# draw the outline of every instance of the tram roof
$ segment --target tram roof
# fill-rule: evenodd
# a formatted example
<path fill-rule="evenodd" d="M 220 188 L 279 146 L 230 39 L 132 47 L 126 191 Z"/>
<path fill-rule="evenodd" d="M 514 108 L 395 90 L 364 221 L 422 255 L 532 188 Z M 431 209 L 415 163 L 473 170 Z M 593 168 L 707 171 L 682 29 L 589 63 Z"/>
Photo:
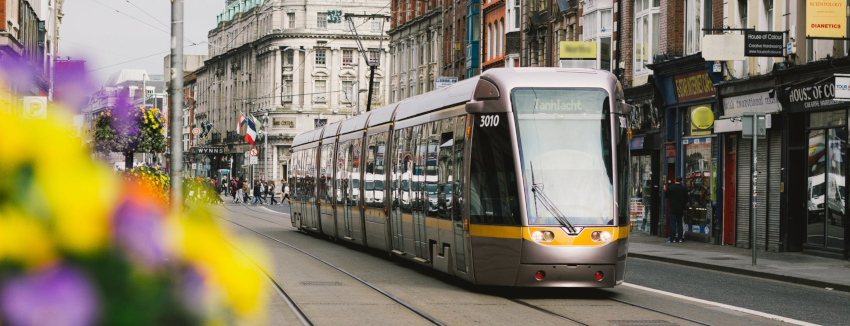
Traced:
<path fill-rule="evenodd" d="M 369 112 L 362 114 L 343 121 L 340 129 L 338 135 L 344 135 L 356 131 L 361 131 L 366 128 L 366 124 L 368 119 L 372 112 Z"/>
<path fill-rule="evenodd" d="M 322 139 L 332 138 L 336 136 L 339 130 L 340 124 L 341 126 L 342 121 L 338 121 L 327 125 L 324 130 L 323 134 L 321 138 Z"/>
<path fill-rule="evenodd" d="M 371 127 L 391 122 L 393 119 L 393 114 L 398 106 L 399 102 L 387 105 L 371 111 L 371 115 L 368 122 L 368 127 Z"/>
<path fill-rule="evenodd" d="M 298 135 L 293 139 L 292 146 L 293 147 L 308 143 L 318 139 L 317 137 L 320 137 L 325 127 L 321 127 Z"/>
<path fill-rule="evenodd" d="M 479 77 L 477 76 L 459 82 L 451 86 L 432 91 L 400 102 L 394 120 L 397 121 L 416 116 L 426 113 L 457 103 L 467 102 L 471 100 L 473 92 L 477 84 Z"/>

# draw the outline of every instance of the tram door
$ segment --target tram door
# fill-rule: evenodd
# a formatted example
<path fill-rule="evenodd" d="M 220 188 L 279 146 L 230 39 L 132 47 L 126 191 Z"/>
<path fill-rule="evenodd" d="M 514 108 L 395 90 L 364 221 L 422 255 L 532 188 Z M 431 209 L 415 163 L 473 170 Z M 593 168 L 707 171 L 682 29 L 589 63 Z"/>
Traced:
<path fill-rule="evenodd" d="M 335 186 L 334 200 L 336 208 L 336 218 L 335 222 L 337 232 L 334 236 L 343 237 L 350 237 L 348 230 L 349 199 L 348 196 L 348 164 L 347 164 L 350 142 L 344 142 L 338 144 L 336 148 L 337 152 L 334 164 L 336 165 L 334 180 Z"/>
<path fill-rule="evenodd" d="M 315 149 L 307 149 L 305 152 L 306 154 L 304 172 L 305 170 L 305 185 L 304 190 L 305 190 L 302 202 L 304 215 L 302 223 L 311 228 L 315 228 L 315 211 L 314 207 L 315 199 L 315 187 L 314 178 L 315 170 L 314 166 L 315 162 Z"/>
<path fill-rule="evenodd" d="M 414 199 L 413 222 L 415 250 L 415 257 L 422 259 L 428 259 L 428 248 L 425 225 L 426 213 L 429 204 L 425 189 L 426 181 L 426 172 L 428 156 L 428 141 L 429 129 L 427 123 L 414 128 L 414 134 L 416 137 L 416 152 L 414 168 L 414 185 L 413 190 L 415 194 Z"/>
<path fill-rule="evenodd" d="M 457 119 L 455 126 L 455 130 L 453 143 L 454 147 L 454 158 L 451 163 L 453 166 L 449 192 L 452 198 L 449 202 L 453 228 L 455 254 L 455 269 L 462 272 L 467 272 L 466 263 L 466 240 L 464 227 L 466 218 L 463 213 L 463 201 L 462 182 L 464 177 L 463 168 L 463 160 L 466 120 L 466 116 L 462 116 Z"/>
<path fill-rule="evenodd" d="M 360 177 L 361 155 L 362 147 L 361 138 L 350 141 L 348 162 L 348 199 L 346 202 L 346 218 L 345 225 L 346 237 L 351 238 L 348 240 L 359 239 L 363 239 L 361 232 L 361 215 L 360 200 L 361 196 Z"/>
<path fill-rule="evenodd" d="M 348 141 L 340 146 L 342 156 L 344 159 L 344 168 L 341 174 L 342 201 L 344 206 L 343 211 L 343 231 L 341 235 L 349 240 L 352 239 L 351 229 L 352 207 L 357 205 L 353 201 L 351 187 L 352 152 L 352 141 Z"/>
<path fill-rule="evenodd" d="M 388 206 L 390 204 L 392 245 L 393 250 L 400 252 L 404 252 L 404 245 L 402 227 L 402 212 L 404 205 L 409 198 L 408 186 L 409 180 L 402 179 L 406 174 L 408 160 L 405 159 L 404 152 L 405 140 L 408 133 L 408 129 L 402 129 L 393 133 L 391 160 L 392 165 L 391 170 L 390 192 L 391 198 Z"/>

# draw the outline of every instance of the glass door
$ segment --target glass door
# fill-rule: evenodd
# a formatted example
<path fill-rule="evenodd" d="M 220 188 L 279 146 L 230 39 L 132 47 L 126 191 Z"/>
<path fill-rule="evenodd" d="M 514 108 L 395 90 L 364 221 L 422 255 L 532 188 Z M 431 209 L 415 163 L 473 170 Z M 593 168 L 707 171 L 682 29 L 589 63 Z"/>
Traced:
<path fill-rule="evenodd" d="M 810 245 L 840 249 L 844 248 L 844 223 L 845 201 L 846 151 L 847 129 L 842 127 L 809 131 L 808 163 L 807 242 Z"/>

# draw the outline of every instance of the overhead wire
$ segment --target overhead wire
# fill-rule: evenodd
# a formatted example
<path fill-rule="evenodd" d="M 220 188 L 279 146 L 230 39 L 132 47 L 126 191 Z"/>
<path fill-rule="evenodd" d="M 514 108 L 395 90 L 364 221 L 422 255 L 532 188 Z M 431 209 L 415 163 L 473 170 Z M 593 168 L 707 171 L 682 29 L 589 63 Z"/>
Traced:
<path fill-rule="evenodd" d="M 97 0 L 89 0 L 96 3 L 106 8 L 114 11 L 117 13 L 121 14 L 130 18 L 157 30 L 165 33 L 171 36 L 171 31 L 162 29 L 133 16 L 111 7 Z M 198 44 L 196 42 L 192 41 L 184 36 L 183 39 L 194 45 Z M 168 25 L 166 28 L 170 28 Z"/>

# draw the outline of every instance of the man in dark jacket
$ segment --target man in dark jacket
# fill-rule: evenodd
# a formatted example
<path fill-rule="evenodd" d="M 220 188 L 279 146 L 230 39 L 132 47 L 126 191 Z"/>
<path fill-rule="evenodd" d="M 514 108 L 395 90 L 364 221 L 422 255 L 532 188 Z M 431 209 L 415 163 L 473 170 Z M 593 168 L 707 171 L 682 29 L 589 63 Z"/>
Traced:
<path fill-rule="evenodd" d="M 683 184 L 682 186 L 682 177 L 676 176 L 676 182 L 666 190 L 665 196 L 669 203 L 669 227 L 670 237 L 667 242 L 672 243 L 676 242 L 681 243 L 683 240 L 683 216 L 687 200 L 687 190 Z"/>

